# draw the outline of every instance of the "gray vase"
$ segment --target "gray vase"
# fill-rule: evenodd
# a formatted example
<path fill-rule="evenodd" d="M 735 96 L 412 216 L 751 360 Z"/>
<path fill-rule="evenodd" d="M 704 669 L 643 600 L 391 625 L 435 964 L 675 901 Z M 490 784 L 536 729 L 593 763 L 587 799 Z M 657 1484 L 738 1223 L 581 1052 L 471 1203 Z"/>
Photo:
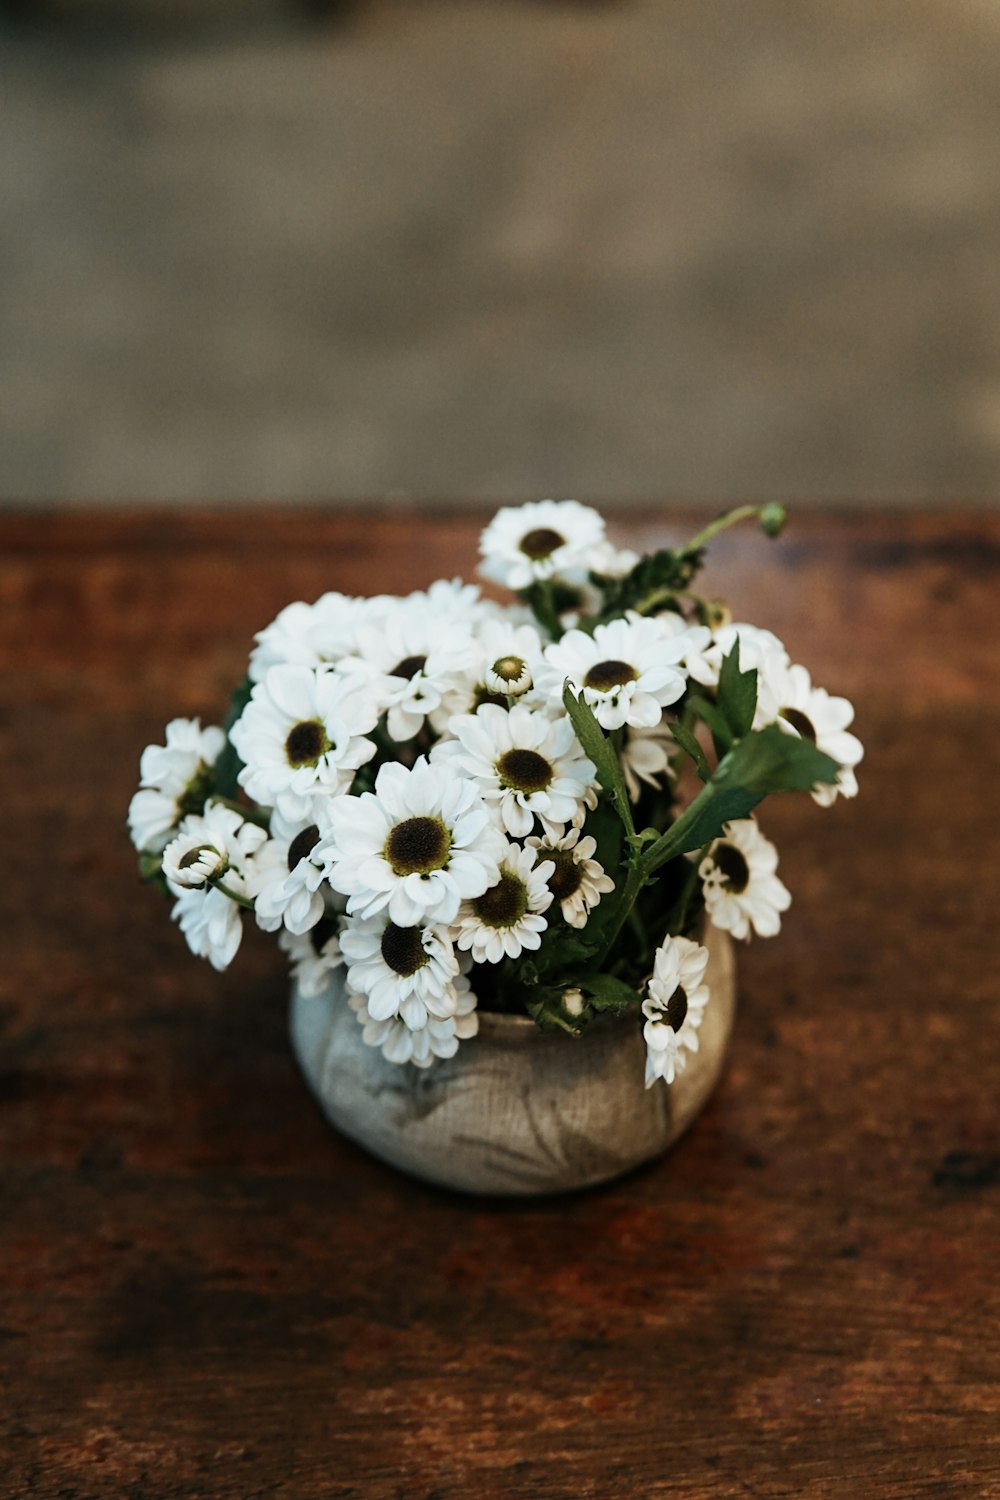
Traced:
<path fill-rule="evenodd" d="M 444 1186 L 477 1193 L 530 1195 L 576 1189 L 608 1180 L 664 1152 L 687 1128 L 706 1101 L 721 1072 L 735 1005 L 735 973 L 732 946 L 726 934 L 710 928 L 705 938 L 710 954 L 706 977 L 711 994 L 699 1033 L 699 1049 L 672 1085 L 644 1086 L 645 1051 L 640 1014 L 599 1019 L 578 1038 L 543 1032 L 529 1018 L 481 1012 L 479 1036 L 462 1043 L 454 1058 L 435 1060 L 428 1069 L 393 1064 L 362 1040 L 362 1029 L 344 997 L 342 970 L 335 973 L 325 993 L 309 998 L 292 988 L 291 1038 L 302 1071 L 331 1123 L 374 1155 L 406 1172 Z"/>

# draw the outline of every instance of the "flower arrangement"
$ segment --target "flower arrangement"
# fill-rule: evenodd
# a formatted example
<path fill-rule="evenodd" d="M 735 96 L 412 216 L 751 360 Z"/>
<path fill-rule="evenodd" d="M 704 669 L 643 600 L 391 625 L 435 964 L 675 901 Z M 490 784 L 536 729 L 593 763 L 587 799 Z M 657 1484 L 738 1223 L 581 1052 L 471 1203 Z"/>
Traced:
<path fill-rule="evenodd" d="M 246 916 L 279 938 L 302 994 L 320 995 L 339 968 L 365 1041 L 394 1063 L 425 1068 L 477 1033 L 479 1010 L 527 1014 L 541 1026 L 576 1036 L 604 1012 L 632 1012 L 646 1039 L 646 1087 L 683 1071 L 711 997 L 705 982 L 708 952 L 698 939 L 706 921 L 740 939 L 776 934 L 791 896 L 777 874 L 777 853 L 752 814 L 766 794 L 806 790 L 823 806 L 856 793 L 862 745 L 850 731 L 853 707 L 816 686 L 770 631 L 740 622 L 692 588 L 710 537 L 735 521 L 754 516 L 771 536 L 785 523 L 780 506 L 743 507 L 714 521 L 685 546 L 640 558 L 610 545 L 600 514 L 571 500 L 502 508 L 481 536 L 481 574 L 518 596 L 504 606 L 455 579 L 400 598 L 326 594 L 313 604 L 291 603 L 259 634 L 223 729 L 177 718 L 166 726 L 166 744 L 146 747 L 128 821 L 144 878 L 162 887 L 191 950 L 222 970 L 236 957 Z"/>

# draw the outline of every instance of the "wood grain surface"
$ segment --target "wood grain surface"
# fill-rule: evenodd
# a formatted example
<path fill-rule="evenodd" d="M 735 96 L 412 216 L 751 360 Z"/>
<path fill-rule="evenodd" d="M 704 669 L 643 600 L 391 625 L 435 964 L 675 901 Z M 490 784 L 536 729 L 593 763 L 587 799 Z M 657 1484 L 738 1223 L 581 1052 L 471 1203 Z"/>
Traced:
<path fill-rule="evenodd" d="M 252 932 L 226 975 L 190 957 L 155 893 L 138 885 L 123 823 L 141 749 L 175 713 L 218 718 L 254 633 L 286 602 L 330 589 L 396 591 L 473 569 L 479 519 L 445 514 L 245 511 L 0 515 L 0 761 L 5 811 L 0 906 L 0 1494 L 77 1500 L 284 1497 L 450 1500 L 466 1497 L 995 1497 L 1000 1495 L 1000 1054 L 997 1043 L 1000 907 L 1000 517 L 969 514 L 799 517 L 777 544 L 745 530 L 717 542 L 707 582 L 743 616 L 779 631 L 825 686 L 853 697 L 866 750 L 860 799 L 825 813 L 803 798 L 775 799 L 762 812 L 795 899 L 780 939 L 740 949 L 740 1003 L 730 1064 L 715 1098 L 678 1148 L 658 1164 L 583 1196 L 525 1204 L 460 1198 L 400 1177 L 330 1131 L 295 1070 L 287 1041 L 284 964 L 271 940 Z M 637 544 L 680 540 L 706 516 L 628 516 L 617 536 Z"/>

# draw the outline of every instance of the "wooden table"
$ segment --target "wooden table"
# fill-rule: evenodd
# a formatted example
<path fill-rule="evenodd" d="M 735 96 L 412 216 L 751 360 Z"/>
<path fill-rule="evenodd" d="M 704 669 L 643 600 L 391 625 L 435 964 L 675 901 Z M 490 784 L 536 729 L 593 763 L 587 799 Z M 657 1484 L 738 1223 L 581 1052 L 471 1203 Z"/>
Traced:
<path fill-rule="evenodd" d="M 783 634 L 824 685 L 853 697 L 867 751 L 859 800 L 823 813 L 805 799 L 778 799 L 763 811 L 795 898 L 781 939 L 741 951 L 741 1004 L 729 1069 L 709 1108 L 670 1157 L 604 1189 L 536 1204 L 467 1200 L 403 1179 L 330 1132 L 295 1070 L 286 1039 L 283 963 L 271 941 L 253 933 L 225 976 L 189 956 L 154 892 L 138 887 L 123 823 L 141 749 L 175 713 L 218 717 L 254 632 L 287 601 L 326 590 L 401 590 L 473 568 L 479 519 L 431 512 L 330 513 L 246 511 L 0 515 L 0 744 L 4 817 L 0 999 L 0 1494 L 21 1497 L 362 1497 L 366 1500 L 455 1500 L 459 1497 L 995 1497 L 1000 1495 L 1000 1172 L 998 1022 L 1000 899 L 1000 515 L 800 515 L 778 544 L 746 531 L 718 541 L 708 582 L 744 615 Z M 618 535 L 638 543 L 677 541 L 706 516 L 624 517 Z"/>

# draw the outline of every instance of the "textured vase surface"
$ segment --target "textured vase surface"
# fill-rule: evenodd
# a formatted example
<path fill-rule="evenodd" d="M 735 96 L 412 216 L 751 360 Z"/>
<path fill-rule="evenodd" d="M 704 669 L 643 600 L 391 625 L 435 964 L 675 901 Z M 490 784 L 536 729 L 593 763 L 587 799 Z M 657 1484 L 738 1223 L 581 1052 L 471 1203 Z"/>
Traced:
<path fill-rule="evenodd" d="M 579 1037 L 542 1032 L 530 1018 L 481 1012 L 479 1035 L 461 1044 L 454 1058 L 435 1060 L 428 1069 L 393 1064 L 362 1040 L 362 1029 L 345 1000 L 342 971 L 336 971 L 326 992 L 310 998 L 292 987 L 291 1037 L 302 1070 L 331 1124 L 378 1157 L 403 1171 L 438 1184 L 469 1192 L 526 1195 L 572 1190 L 608 1180 L 664 1152 L 686 1129 L 706 1101 L 721 1072 L 735 1005 L 735 970 L 729 935 L 710 928 L 704 940 L 710 954 L 706 978 L 711 993 L 699 1033 L 699 1049 L 672 1085 L 644 1086 L 646 1048 L 639 1014 L 600 1018 Z"/>

